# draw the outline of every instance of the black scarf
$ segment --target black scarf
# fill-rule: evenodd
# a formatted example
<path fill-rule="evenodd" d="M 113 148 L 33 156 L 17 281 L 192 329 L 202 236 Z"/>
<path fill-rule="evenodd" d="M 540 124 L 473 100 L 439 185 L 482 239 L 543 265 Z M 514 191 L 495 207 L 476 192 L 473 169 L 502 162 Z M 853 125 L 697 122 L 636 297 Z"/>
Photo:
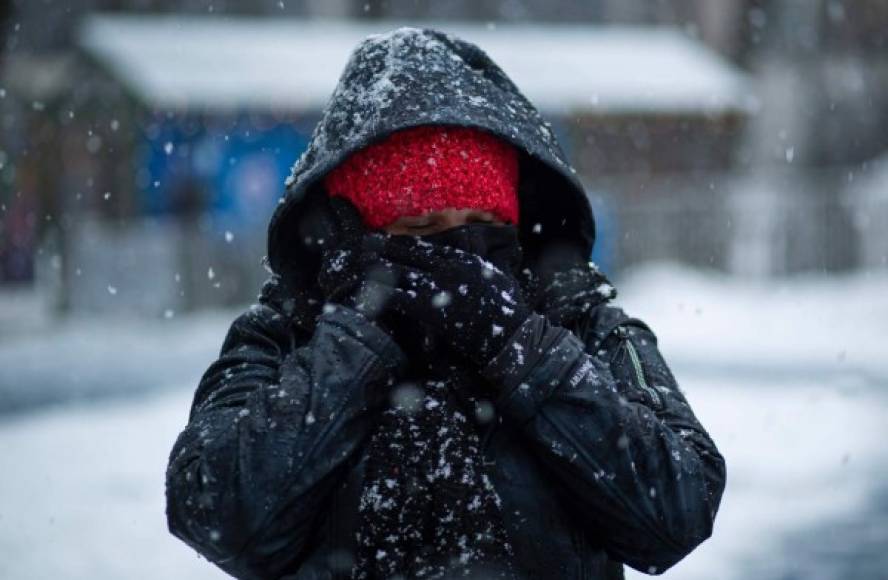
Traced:
<path fill-rule="evenodd" d="M 419 578 L 515 578 L 511 568 L 512 552 L 502 518 L 502 504 L 486 471 L 474 422 L 451 398 L 449 380 L 427 380 L 420 383 L 400 385 L 395 391 L 395 405 L 384 412 L 378 428 L 370 439 L 363 489 L 359 507 L 360 519 L 357 558 L 353 576 L 358 579 Z"/>
<path fill-rule="evenodd" d="M 480 389 L 481 378 L 471 376 L 445 349 L 436 347 L 434 337 L 418 334 L 409 353 L 416 382 L 403 384 L 395 390 L 392 408 L 386 410 L 369 443 L 367 467 L 360 505 L 359 547 L 353 576 L 358 579 L 419 578 L 515 578 L 511 564 L 513 552 L 503 523 L 502 503 L 485 468 L 475 421 L 452 395 Z M 499 267 L 514 270 L 520 262 L 520 248 L 514 228 L 472 224 L 425 237 L 428 242 L 454 247 L 481 255 Z"/>

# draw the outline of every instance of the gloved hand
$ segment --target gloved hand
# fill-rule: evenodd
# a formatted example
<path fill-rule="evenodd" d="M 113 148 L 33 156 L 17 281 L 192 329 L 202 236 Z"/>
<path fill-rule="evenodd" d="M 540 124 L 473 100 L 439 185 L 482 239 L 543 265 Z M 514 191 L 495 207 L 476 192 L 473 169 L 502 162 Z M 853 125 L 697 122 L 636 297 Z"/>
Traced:
<path fill-rule="evenodd" d="M 526 256 L 525 268 L 521 273 L 520 281 L 527 297 L 528 302 L 535 311 L 545 315 L 554 325 L 567 326 L 599 304 L 616 297 L 616 291 L 609 281 L 588 258 L 588 249 L 574 241 L 568 240 L 554 240 Z"/>
<path fill-rule="evenodd" d="M 330 197 L 325 216 L 329 223 L 330 233 L 324 240 L 318 283 L 326 301 L 345 305 L 357 309 L 370 319 L 375 320 L 385 327 L 386 323 L 382 316 L 385 312 L 385 304 L 397 281 L 399 274 L 395 266 L 382 258 L 379 253 L 387 238 L 384 234 L 368 232 L 358 211 L 348 200 L 338 197 Z"/>
<path fill-rule="evenodd" d="M 578 319 L 598 305 L 615 297 L 616 289 L 591 261 L 566 270 L 554 273 L 539 290 L 536 309 L 547 316 L 552 323 L 561 326 L 565 326 Z"/>
<path fill-rule="evenodd" d="M 421 238 L 409 236 L 391 236 L 382 251 L 382 256 L 398 266 L 404 267 L 404 272 L 389 299 L 388 307 L 403 315 L 409 322 L 426 326 L 454 351 L 480 366 L 484 366 L 505 347 L 509 339 L 530 314 L 517 281 L 477 255 L 449 247 L 424 242 Z"/>
<path fill-rule="evenodd" d="M 323 219 L 328 222 L 329 235 L 324 238 L 320 269 L 318 275 L 318 284 L 327 299 L 334 302 L 349 294 L 361 281 L 367 268 L 373 257 L 364 246 L 364 238 L 367 234 L 361 217 L 356 208 L 349 201 L 339 197 L 331 197 L 327 199 Z"/>

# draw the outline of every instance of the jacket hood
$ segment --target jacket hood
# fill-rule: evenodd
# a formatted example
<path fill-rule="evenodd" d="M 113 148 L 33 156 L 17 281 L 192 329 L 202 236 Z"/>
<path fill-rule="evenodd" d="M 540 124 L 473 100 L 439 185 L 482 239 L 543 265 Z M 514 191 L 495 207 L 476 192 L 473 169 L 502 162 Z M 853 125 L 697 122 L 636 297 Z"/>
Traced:
<path fill-rule="evenodd" d="M 435 29 L 403 27 L 385 34 L 368 36 L 355 47 L 311 137 L 309 145 L 293 167 L 286 183 L 286 191 L 270 221 L 268 235 L 268 262 L 275 272 L 296 268 L 300 277 L 314 274 L 312 267 L 324 235 L 314 219 L 311 200 L 326 196 L 322 183 L 323 176 L 353 153 L 401 129 L 430 124 L 462 126 L 485 130 L 513 144 L 519 151 L 519 194 L 520 214 L 519 235 L 526 254 L 532 255 L 551 242 L 578 244 L 588 257 L 594 242 L 594 219 L 585 191 L 552 132 L 551 127 L 502 70 L 476 45 Z"/>

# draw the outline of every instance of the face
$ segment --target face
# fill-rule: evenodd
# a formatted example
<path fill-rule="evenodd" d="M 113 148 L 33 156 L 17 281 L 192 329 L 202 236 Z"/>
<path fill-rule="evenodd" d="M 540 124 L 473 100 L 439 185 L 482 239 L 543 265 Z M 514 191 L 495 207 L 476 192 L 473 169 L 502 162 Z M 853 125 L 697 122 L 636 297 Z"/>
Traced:
<path fill-rule="evenodd" d="M 394 235 L 428 235 L 438 233 L 453 228 L 472 223 L 482 223 L 496 225 L 505 225 L 505 222 L 488 212 L 472 209 L 457 209 L 449 208 L 443 210 L 430 212 L 420 216 L 403 216 L 391 224 L 383 228 L 387 232 Z"/>

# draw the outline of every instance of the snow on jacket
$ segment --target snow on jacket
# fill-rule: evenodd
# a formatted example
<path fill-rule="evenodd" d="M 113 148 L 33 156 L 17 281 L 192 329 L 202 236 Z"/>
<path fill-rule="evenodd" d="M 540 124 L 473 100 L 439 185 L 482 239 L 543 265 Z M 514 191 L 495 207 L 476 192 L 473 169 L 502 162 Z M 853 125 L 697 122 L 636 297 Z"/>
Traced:
<path fill-rule="evenodd" d="M 393 339 L 358 313 L 342 306 L 321 311 L 315 300 L 293 300 L 314 287 L 324 230 L 312 216 L 311 199 L 323 195 L 319 179 L 351 153 L 398 129 L 432 123 L 479 127 L 507 140 L 521 149 L 521 242 L 530 257 L 549 245 L 570 240 L 591 251 L 595 225 L 585 193 L 546 122 L 498 67 L 476 46 L 436 30 L 405 28 L 364 40 L 354 51 L 304 155 L 298 161 L 269 228 L 268 259 L 274 274 L 255 305 L 233 322 L 218 358 L 204 374 L 196 391 L 188 423 L 172 450 L 167 475 L 167 513 L 170 530 L 222 569 L 239 578 L 349 578 L 355 550 L 358 505 L 366 459 L 365 442 L 409 361 Z M 622 564 L 654 575 L 671 567 L 710 535 L 725 482 L 724 460 L 693 413 L 658 350 L 655 334 L 642 322 L 603 302 L 567 329 L 551 324 L 544 315 L 533 313 L 516 334 L 521 349 L 507 348 L 476 376 L 479 383 L 495 386 L 495 419 L 479 426 L 485 459 L 504 508 L 505 523 L 516 554 L 515 568 L 523 578 L 623 578 Z"/>

